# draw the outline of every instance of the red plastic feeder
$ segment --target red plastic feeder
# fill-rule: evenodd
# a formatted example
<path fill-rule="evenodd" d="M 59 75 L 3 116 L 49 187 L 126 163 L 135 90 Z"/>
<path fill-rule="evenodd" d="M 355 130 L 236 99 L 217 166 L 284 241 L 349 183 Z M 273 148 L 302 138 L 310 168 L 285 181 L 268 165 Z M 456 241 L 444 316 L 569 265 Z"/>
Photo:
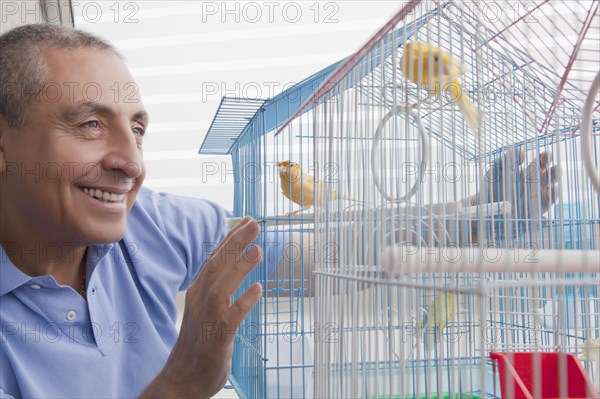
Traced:
<path fill-rule="evenodd" d="M 498 362 L 502 398 L 509 398 L 509 391 L 511 399 L 534 399 L 534 362 L 539 362 L 538 377 L 541 377 L 540 387 L 541 391 L 540 399 L 561 399 L 561 378 L 559 378 L 560 358 L 566 363 L 567 399 L 599 399 L 597 391 L 588 379 L 585 371 L 575 356 L 571 354 L 551 352 L 490 352 L 490 357 Z"/>

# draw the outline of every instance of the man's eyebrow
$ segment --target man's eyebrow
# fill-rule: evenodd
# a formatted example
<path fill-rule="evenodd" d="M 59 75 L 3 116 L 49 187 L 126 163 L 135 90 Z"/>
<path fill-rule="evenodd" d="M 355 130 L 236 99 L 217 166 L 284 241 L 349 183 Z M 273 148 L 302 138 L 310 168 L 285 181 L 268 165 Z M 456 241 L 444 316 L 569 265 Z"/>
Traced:
<path fill-rule="evenodd" d="M 133 117 L 133 120 L 139 121 L 140 122 L 146 126 L 147 126 L 149 122 L 149 118 L 148 114 L 145 110 L 141 110 L 136 112 Z"/>
<path fill-rule="evenodd" d="M 79 119 L 84 116 L 91 114 L 101 114 L 109 116 L 115 116 L 115 112 L 109 107 L 105 105 L 96 102 L 86 101 L 82 101 L 77 103 L 73 106 L 66 109 L 63 115 L 67 120 L 71 121 L 75 121 Z"/>
<path fill-rule="evenodd" d="M 66 110 L 63 115 L 69 121 L 76 121 L 81 118 L 90 114 L 98 114 L 105 115 L 109 117 L 115 117 L 116 115 L 115 111 L 108 106 L 97 102 L 87 101 L 81 101 Z M 148 113 L 144 110 L 140 110 L 133 115 L 132 120 L 136 120 L 146 125 L 148 124 L 149 120 Z"/>

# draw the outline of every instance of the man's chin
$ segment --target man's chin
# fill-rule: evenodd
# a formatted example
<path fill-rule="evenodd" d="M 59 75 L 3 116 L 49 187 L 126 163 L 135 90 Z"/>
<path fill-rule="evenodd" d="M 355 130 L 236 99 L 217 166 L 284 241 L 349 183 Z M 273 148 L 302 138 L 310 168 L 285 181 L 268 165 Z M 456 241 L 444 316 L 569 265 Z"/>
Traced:
<path fill-rule="evenodd" d="M 84 233 L 85 238 L 84 242 L 88 244 L 105 244 L 114 243 L 120 240 L 124 237 L 125 233 L 125 223 L 116 223 L 101 229 L 96 229 L 93 231 L 88 231 Z"/>

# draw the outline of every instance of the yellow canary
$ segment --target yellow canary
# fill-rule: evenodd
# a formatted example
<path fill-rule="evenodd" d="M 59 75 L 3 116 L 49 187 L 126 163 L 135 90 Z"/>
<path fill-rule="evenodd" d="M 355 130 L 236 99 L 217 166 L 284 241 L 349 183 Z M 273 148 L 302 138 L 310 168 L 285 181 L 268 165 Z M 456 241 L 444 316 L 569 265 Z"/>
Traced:
<path fill-rule="evenodd" d="M 423 42 L 408 42 L 405 46 L 405 50 L 399 62 L 401 71 L 409 80 L 418 85 L 423 85 L 437 97 L 441 89 L 457 104 L 474 136 L 478 138 L 481 120 L 481 112 L 471 101 L 463 90 L 458 77 L 462 72 L 463 68 L 460 62 L 448 52 Z"/>
<path fill-rule="evenodd" d="M 450 292 L 444 292 L 436 297 L 429 307 L 425 316 L 421 323 L 421 327 L 424 337 L 425 349 L 431 353 L 436 343 L 441 348 L 443 344 L 443 336 L 444 330 L 449 328 L 448 324 L 454 320 L 457 313 L 463 311 L 457 308 L 458 304 L 457 297 L 458 294 Z"/>
<path fill-rule="evenodd" d="M 301 166 L 297 163 L 289 160 L 278 163 L 280 180 L 282 192 L 284 196 L 302 207 L 302 210 L 293 212 L 296 213 L 310 208 L 315 205 L 315 184 L 313 176 L 302 172 Z M 326 195 L 324 183 L 318 183 L 318 191 L 317 206 L 323 205 L 326 200 L 334 200 L 338 198 L 337 193 L 332 190 L 327 197 Z"/>

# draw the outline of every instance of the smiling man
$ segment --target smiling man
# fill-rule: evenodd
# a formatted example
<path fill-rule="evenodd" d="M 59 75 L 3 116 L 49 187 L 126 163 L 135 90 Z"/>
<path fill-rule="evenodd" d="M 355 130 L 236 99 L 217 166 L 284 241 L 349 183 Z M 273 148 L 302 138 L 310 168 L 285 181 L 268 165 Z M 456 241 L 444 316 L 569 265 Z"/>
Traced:
<path fill-rule="evenodd" d="M 255 284 L 233 304 L 230 298 L 250 270 L 259 262 L 262 252 L 257 245 L 244 252 L 260 232 L 256 222 L 247 217 L 226 235 L 222 223 L 228 213 L 215 203 L 155 193 L 142 187 L 145 171 L 141 146 L 149 120 L 132 77 L 120 56 L 109 43 L 81 31 L 48 25 L 27 25 L 0 35 L 0 300 L 0 397 L 167 397 L 208 397 L 220 389 L 227 379 L 236 328 L 262 294 L 260 284 Z M 176 332 L 176 293 L 188 289 L 181 332 Z"/>

